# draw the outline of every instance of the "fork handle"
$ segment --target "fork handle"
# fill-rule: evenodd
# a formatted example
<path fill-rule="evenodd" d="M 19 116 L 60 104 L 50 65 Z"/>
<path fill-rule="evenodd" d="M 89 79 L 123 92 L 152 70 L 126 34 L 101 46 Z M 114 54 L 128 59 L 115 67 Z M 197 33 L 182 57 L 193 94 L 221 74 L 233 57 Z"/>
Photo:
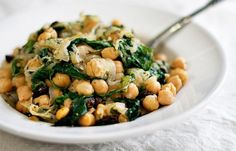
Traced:
<path fill-rule="evenodd" d="M 152 40 L 148 43 L 148 45 L 154 48 L 159 44 L 167 40 L 168 39 L 180 30 L 187 26 L 190 22 L 191 24 L 191 19 L 208 8 L 224 0 L 211 0 L 205 5 L 198 9 L 192 13 L 186 16 L 181 18 L 171 25 L 158 35 Z"/>

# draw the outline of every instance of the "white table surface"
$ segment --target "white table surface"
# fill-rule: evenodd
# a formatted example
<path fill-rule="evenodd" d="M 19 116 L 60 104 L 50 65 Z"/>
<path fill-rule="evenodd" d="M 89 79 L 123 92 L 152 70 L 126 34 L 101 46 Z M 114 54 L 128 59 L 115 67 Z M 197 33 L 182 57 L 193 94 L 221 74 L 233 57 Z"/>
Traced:
<path fill-rule="evenodd" d="M 236 151 L 236 45 L 236 0 L 225 0 L 227 1 L 206 12 L 195 19 L 195 21 L 210 31 L 221 43 L 227 55 L 228 67 L 228 72 L 223 85 L 218 93 L 210 98 L 211 101 L 204 109 L 200 110 L 186 120 L 179 123 L 172 127 L 169 127 L 165 129 L 158 130 L 152 134 L 122 141 L 123 142 L 114 142 L 89 145 L 69 145 L 49 144 L 28 140 L 0 131 L 0 151 L 72 151 L 82 151 L 103 150 L 101 151 L 112 150 L 123 151 L 130 150 L 139 151 L 143 150 L 150 151 L 154 150 L 161 151 L 214 151 Z M 160 9 L 169 11 L 180 14 L 185 14 L 197 7 L 203 4 L 207 0 L 135 0 L 131 0 L 135 3 L 139 3 Z M 0 21 L 7 17 L 24 10 L 31 9 L 39 5 L 44 5 L 50 3 L 54 3 L 58 0 L 53 0 L 49 1 L 45 0 L 0 0 Z M 127 0 L 119 0 L 123 2 Z"/>

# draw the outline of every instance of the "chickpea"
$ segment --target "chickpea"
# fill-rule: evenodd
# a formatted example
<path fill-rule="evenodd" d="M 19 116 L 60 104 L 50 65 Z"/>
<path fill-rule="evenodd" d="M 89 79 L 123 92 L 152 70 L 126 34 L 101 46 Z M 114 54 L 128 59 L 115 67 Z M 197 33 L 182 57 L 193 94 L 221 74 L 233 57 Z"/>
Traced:
<path fill-rule="evenodd" d="M 91 77 L 105 78 L 104 77 L 105 74 L 106 76 L 107 71 L 108 70 L 104 68 L 107 66 L 103 63 L 105 63 L 105 59 L 99 58 L 96 58 L 92 59 L 87 63 L 86 68 L 86 73 Z"/>
<path fill-rule="evenodd" d="M 156 94 L 160 91 L 161 87 L 160 83 L 157 81 L 157 77 L 155 76 L 153 76 L 151 77 L 144 82 L 145 88 L 146 90 L 152 93 Z"/>
<path fill-rule="evenodd" d="M 90 83 L 89 81 L 80 80 L 76 87 L 76 92 L 77 90 L 78 94 L 80 94 L 88 96 L 94 93 L 94 91 L 93 87 Z"/>
<path fill-rule="evenodd" d="M 116 19 L 112 20 L 112 25 L 115 26 L 121 26 L 122 24 L 120 20 Z"/>
<path fill-rule="evenodd" d="M 113 60 L 117 58 L 119 55 L 119 53 L 115 48 L 111 47 L 106 47 L 108 48 L 104 48 L 101 52 L 102 57 L 104 58 L 108 58 Z"/>
<path fill-rule="evenodd" d="M 11 74 L 11 70 L 12 64 L 7 62 L 8 61 L 4 61 L 2 64 L 2 69 L 4 69 L 10 71 Z"/>
<path fill-rule="evenodd" d="M 100 21 L 99 18 L 98 18 L 94 16 L 85 16 L 83 29 L 82 30 L 83 33 L 89 33 L 99 22 Z"/>
<path fill-rule="evenodd" d="M 21 86 L 26 85 L 25 76 L 23 75 L 19 75 L 15 77 L 12 79 L 12 83 L 14 87 L 15 86 L 17 88 Z"/>
<path fill-rule="evenodd" d="M 188 76 L 186 71 L 182 69 L 178 68 L 177 68 L 173 70 L 171 70 L 170 75 L 171 76 L 173 76 L 178 75 L 181 80 L 183 85 L 185 85 L 188 80 Z"/>
<path fill-rule="evenodd" d="M 72 101 L 69 97 L 68 99 L 64 100 L 64 106 L 68 108 L 70 108 L 72 103 Z"/>
<path fill-rule="evenodd" d="M 54 83 L 56 85 L 60 87 L 68 87 L 69 86 L 71 82 L 70 77 L 66 74 L 60 73 L 56 73 L 52 80 Z"/>
<path fill-rule="evenodd" d="M 165 54 L 159 53 L 157 54 L 155 54 L 154 57 L 155 60 L 167 61 L 167 56 Z"/>
<path fill-rule="evenodd" d="M 157 96 L 154 94 L 155 95 L 150 95 L 146 96 L 142 102 L 143 107 L 148 111 L 152 112 L 153 111 L 158 109 L 159 108 L 159 104 L 157 100 Z"/>
<path fill-rule="evenodd" d="M 42 33 L 38 36 L 38 41 L 41 41 L 53 38 L 57 38 L 57 32 L 52 28 L 48 28 L 47 30 Z"/>
<path fill-rule="evenodd" d="M 185 59 L 181 57 L 176 58 L 171 64 L 171 67 L 174 68 L 180 68 L 185 70 L 187 66 L 186 63 Z"/>
<path fill-rule="evenodd" d="M 80 125 L 83 126 L 91 126 L 95 124 L 95 119 L 94 115 L 88 112 L 87 113 L 80 117 L 79 122 Z"/>
<path fill-rule="evenodd" d="M 116 68 L 116 73 L 123 73 L 124 71 L 123 65 L 121 61 L 114 61 Z"/>
<path fill-rule="evenodd" d="M 32 96 L 32 90 L 26 85 L 22 86 L 21 86 L 17 88 L 17 94 L 19 101 L 24 101 L 29 100 Z"/>
<path fill-rule="evenodd" d="M 6 78 L 1 78 L 0 81 L 0 93 L 5 93 L 11 91 L 13 86 L 12 85 L 12 81 L 10 79 Z"/>
<path fill-rule="evenodd" d="M 49 106 L 50 104 L 50 100 L 48 95 L 42 95 L 38 97 L 33 100 L 34 103 L 39 104 L 39 106 Z"/>
<path fill-rule="evenodd" d="M 127 116 L 123 114 L 120 114 L 118 118 L 119 123 L 128 122 L 129 120 Z"/>
<path fill-rule="evenodd" d="M 36 116 L 30 116 L 29 119 L 33 121 L 39 121 L 39 118 Z"/>
<path fill-rule="evenodd" d="M 0 69 L 0 78 L 6 78 L 11 79 L 12 75 L 11 70 L 7 68 L 4 68 Z"/>
<path fill-rule="evenodd" d="M 22 113 L 28 113 L 28 109 L 24 106 L 22 104 L 23 102 L 22 101 L 18 101 L 16 104 L 16 108 L 15 106 L 16 110 L 17 110 Z"/>
<path fill-rule="evenodd" d="M 92 81 L 92 85 L 94 89 L 97 94 L 103 94 L 107 93 L 108 89 L 108 85 L 107 85 L 106 81 L 105 81 L 101 79 L 102 80 L 94 80 Z"/>
<path fill-rule="evenodd" d="M 63 118 L 68 115 L 68 114 L 70 110 L 68 107 L 63 107 L 57 111 L 56 114 L 56 119 L 59 120 Z"/>
<path fill-rule="evenodd" d="M 79 83 L 79 80 L 74 80 L 71 84 L 69 88 L 70 91 L 72 92 L 76 92 L 76 87 Z"/>
<path fill-rule="evenodd" d="M 45 82 L 47 86 L 48 87 L 52 87 L 53 86 L 50 80 L 48 79 L 46 79 Z"/>
<path fill-rule="evenodd" d="M 138 96 L 139 92 L 138 88 L 137 87 L 134 83 L 130 83 L 128 87 L 126 92 L 124 94 L 125 97 L 129 99 L 134 99 Z"/>
<path fill-rule="evenodd" d="M 177 93 L 181 88 L 182 86 L 182 82 L 178 75 L 174 75 L 176 76 L 172 76 L 167 79 L 168 84 L 169 83 L 173 83 L 173 84 L 176 88 Z"/>
<path fill-rule="evenodd" d="M 105 115 L 105 110 L 106 106 L 102 104 L 98 104 L 97 108 L 94 113 L 96 121 L 97 120 L 99 120 L 103 118 L 106 114 Z"/>
<path fill-rule="evenodd" d="M 124 77 L 124 73 L 116 73 L 116 80 L 120 80 Z"/>
<path fill-rule="evenodd" d="M 41 61 L 37 58 L 32 58 L 34 59 L 30 59 L 27 64 L 28 69 L 32 70 L 37 69 L 42 66 L 42 65 Z"/>
<path fill-rule="evenodd" d="M 119 39 L 124 35 L 120 30 L 115 30 L 117 31 L 114 31 L 106 35 L 108 38 L 108 40 L 113 40 L 111 41 L 115 42 Z"/>
<path fill-rule="evenodd" d="M 54 97 L 51 99 L 54 99 L 58 97 L 63 95 L 62 91 L 60 89 L 56 88 L 52 88 L 52 90 L 50 87 L 50 92 L 52 97 Z"/>
<path fill-rule="evenodd" d="M 174 85 L 172 84 L 174 83 L 168 83 L 162 86 L 162 90 L 167 89 L 171 91 L 174 96 L 176 95 L 176 89 Z"/>
<path fill-rule="evenodd" d="M 162 105 L 169 105 L 173 103 L 174 101 L 174 96 L 172 92 L 168 89 L 166 89 L 159 91 L 158 100 L 158 102 Z"/>

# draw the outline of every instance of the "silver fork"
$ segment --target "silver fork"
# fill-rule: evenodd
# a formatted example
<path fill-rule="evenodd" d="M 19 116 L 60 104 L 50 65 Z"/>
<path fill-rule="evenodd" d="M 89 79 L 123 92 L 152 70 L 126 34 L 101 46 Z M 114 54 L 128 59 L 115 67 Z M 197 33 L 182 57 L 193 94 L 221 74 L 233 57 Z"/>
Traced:
<path fill-rule="evenodd" d="M 147 43 L 148 46 L 154 48 L 155 48 L 160 44 L 164 42 L 170 38 L 176 33 L 185 27 L 189 24 L 190 24 L 193 17 L 194 17 L 208 8 L 214 5 L 219 3 L 220 2 L 224 0 L 211 0 L 206 4 L 193 12 L 190 14 L 181 18 L 164 30 L 158 35 Z"/>

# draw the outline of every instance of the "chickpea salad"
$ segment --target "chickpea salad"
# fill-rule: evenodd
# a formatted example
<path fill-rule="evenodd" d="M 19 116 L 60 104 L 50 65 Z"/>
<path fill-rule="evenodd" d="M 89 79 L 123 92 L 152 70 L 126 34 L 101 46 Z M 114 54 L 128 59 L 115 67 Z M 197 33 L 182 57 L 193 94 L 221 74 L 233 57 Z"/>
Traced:
<path fill-rule="evenodd" d="M 6 101 L 17 110 L 25 115 L 31 120 L 48 122 L 55 126 L 88 126 L 113 124 L 131 121 L 151 112 L 159 109 L 160 107 L 172 104 L 177 93 L 186 83 L 188 79 L 186 68 L 186 62 L 182 57 L 178 57 L 170 63 L 167 63 L 167 57 L 163 54 L 153 54 L 153 50 L 145 45 L 134 35 L 133 31 L 126 27 L 118 20 L 113 20 L 111 24 L 105 25 L 98 16 L 88 15 L 81 14 L 80 20 L 72 22 L 54 22 L 43 27 L 30 35 L 26 44 L 21 47 L 15 48 L 12 54 L 5 56 L 5 60 L 0 69 L 0 92 L 5 101 Z"/>

